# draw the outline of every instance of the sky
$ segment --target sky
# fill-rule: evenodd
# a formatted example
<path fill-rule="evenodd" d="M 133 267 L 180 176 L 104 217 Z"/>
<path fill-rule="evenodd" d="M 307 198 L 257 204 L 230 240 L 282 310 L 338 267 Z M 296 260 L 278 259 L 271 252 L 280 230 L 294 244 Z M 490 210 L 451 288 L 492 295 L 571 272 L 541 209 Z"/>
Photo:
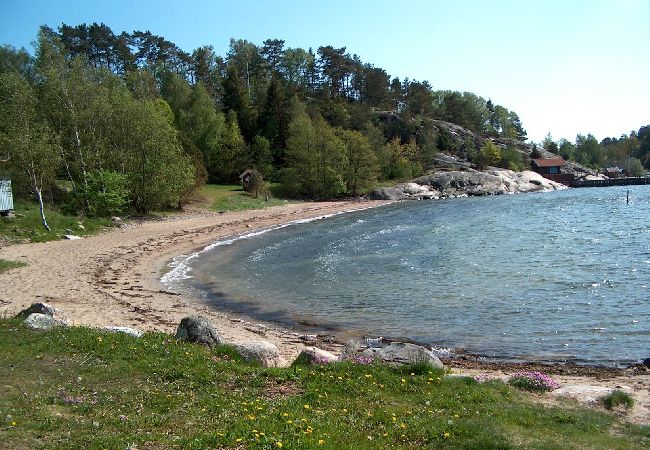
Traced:
<path fill-rule="evenodd" d="M 164 37 L 189 53 L 200 45 L 213 45 L 218 54 L 226 55 L 230 38 L 245 39 L 259 45 L 267 38 L 284 39 L 288 47 L 317 48 L 321 46 L 347 47 L 347 51 L 401 79 L 429 80 L 434 89 L 470 91 L 518 113 L 531 140 L 540 142 L 549 131 L 555 140 L 563 138 L 573 141 L 576 135 L 591 133 L 599 139 L 620 136 L 650 123 L 650 0 L 455 0 L 341 0 L 317 1 L 189 0 L 72 1 L 0 0 L 0 44 L 9 44 L 33 52 L 32 43 L 41 24 L 55 28 L 62 24 L 105 23 L 117 34 L 122 31 L 147 30 Z"/>

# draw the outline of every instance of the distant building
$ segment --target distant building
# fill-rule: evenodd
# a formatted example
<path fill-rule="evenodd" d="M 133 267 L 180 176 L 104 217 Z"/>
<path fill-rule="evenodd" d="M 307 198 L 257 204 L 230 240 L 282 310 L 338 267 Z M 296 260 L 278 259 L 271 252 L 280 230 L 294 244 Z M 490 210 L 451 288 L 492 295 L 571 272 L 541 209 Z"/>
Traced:
<path fill-rule="evenodd" d="M 0 179 L 0 215 L 5 216 L 11 215 L 14 208 L 11 181 L 12 180 L 7 179 Z"/>
<path fill-rule="evenodd" d="M 241 174 L 239 176 L 242 186 L 242 188 L 246 191 L 248 191 L 252 181 L 253 177 L 259 173 L 257 170 L 253 169 L 247 169 Z"/>
<path fill-rule="evenodd" d="M 533 159 L 531 165 L 531 169 L 535 172 L 550 180 L 569 185 L 573 182 L 574 176 L 573 174 L 562 173 L 562 167 L 564 167 L 566 163 L 563 158 L 542 158 L 540 159 Z"/>
<path fill-rule="evenodd" d="M 609 178 L 618 178 L 624 175 L 622 169 L 621 169 L 617 167 L 610 167 L 605 169 L 605 175 Z"/>

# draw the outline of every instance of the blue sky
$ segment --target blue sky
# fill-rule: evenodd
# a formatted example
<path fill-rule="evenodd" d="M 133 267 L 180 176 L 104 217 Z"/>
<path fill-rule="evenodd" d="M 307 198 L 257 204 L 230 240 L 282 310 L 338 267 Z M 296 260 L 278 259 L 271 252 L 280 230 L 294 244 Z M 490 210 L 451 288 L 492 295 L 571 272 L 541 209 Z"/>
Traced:
<path fill-rule="evenodd" d="M 557 139 L 564 137 L 574 141 L 576 133 L 592 133 L 598 138 L 621 135 L 650 122 L 650 0 L 511 0 L 471 1 L 401 0 L 257 1 L 248 0 L 212 1 L 71 1 L 0 0 L 0 43 L 31 49 L 39 25 L 45 24 L 54 28 L 62 24 L 104 22 L 116 32 L 147 29 L 168 39 L 187 51 L 209 43 L 222 55 L 226 53 L 230 37 L 243 38 L 258 44 L 268 38 L 282 38 L 292 47 L 344 46 L 363 60 L 385 69 L 393 76 L 429 81 L 435 89 L 471 91 L 519 113 L 531 139 L 540 141 L 548 131 Z"/>

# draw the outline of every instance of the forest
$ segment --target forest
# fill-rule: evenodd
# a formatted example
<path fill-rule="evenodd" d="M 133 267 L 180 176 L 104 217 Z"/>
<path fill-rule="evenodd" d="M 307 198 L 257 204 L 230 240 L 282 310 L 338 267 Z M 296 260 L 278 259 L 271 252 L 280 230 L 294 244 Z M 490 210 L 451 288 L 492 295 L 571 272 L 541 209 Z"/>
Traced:
<path fill-rule="evenodd" d="M 386 71 L 349 54 L 344 47 L 321 46 L 317 49 L 288 48 L 281 39 L 267 39 L 260 46 L 245 40 L 231 39 L 227 55 L 217 55 L 212 46 L 204 46 L 187 53 L 171 42 L 148 31 L 114 33 L 107 25 L 94 23 L 72 26 L 63 24 L 56 30 L 42 25 L 37 35 L 34 55 L 6 44 L 0 48 L 0 176 L 10 176 L 17 196 L 34 197 L 89 216 L 108 216 L 125 211 L 142 212 L 181 206 L 204 183 L 237 183 L 242 170 L 255 169 L 254 183 L 264 191 L 271 182 L 276 196 L 319 199 L 361 195 L 380 182 L 409 179 L 424 172 L 437 152 L 454 152 L 449 136 L 426 127 L 428 119 L 455 123 L 481 136 L 525 140 L 527 136 L 517 113 L 470 92 L 435 90 L 427 81 L 392 78 Z M 650 164 L 650 126 L 628 135 L 599 142 L 591 135 L 577 137 L 575 144 L 563 139 L 555 143 L 549 134 L 542 144 L 549 150 L 593 168 L 613 164 L 643 172 Z M 484 148 L 466 148 L 464 155 L 479 168 L 489 164 L 519 170 L 527 168 L 520 154 L 510 148 L 500 149 L 488 142 Z"/>

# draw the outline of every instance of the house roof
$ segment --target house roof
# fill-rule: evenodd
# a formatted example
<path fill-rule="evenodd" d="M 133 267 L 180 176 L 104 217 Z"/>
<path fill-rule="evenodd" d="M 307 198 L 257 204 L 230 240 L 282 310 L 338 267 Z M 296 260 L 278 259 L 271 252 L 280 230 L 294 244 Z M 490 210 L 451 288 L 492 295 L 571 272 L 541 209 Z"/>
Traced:
<path fill-rule="evenodd" d="M 242 179 L 249 174 L 253 173 L 253 171 L 252 169 L 248 169 L 239 175 L 240 180 L 241 179 Z"/>
<path fill-rule="evenodd" d="M 563 158 L 549 158 L 545 159 L 533 159 L 534 164 L 538 167 L 551 167 L 564 166 L 565 162 Z"/>

